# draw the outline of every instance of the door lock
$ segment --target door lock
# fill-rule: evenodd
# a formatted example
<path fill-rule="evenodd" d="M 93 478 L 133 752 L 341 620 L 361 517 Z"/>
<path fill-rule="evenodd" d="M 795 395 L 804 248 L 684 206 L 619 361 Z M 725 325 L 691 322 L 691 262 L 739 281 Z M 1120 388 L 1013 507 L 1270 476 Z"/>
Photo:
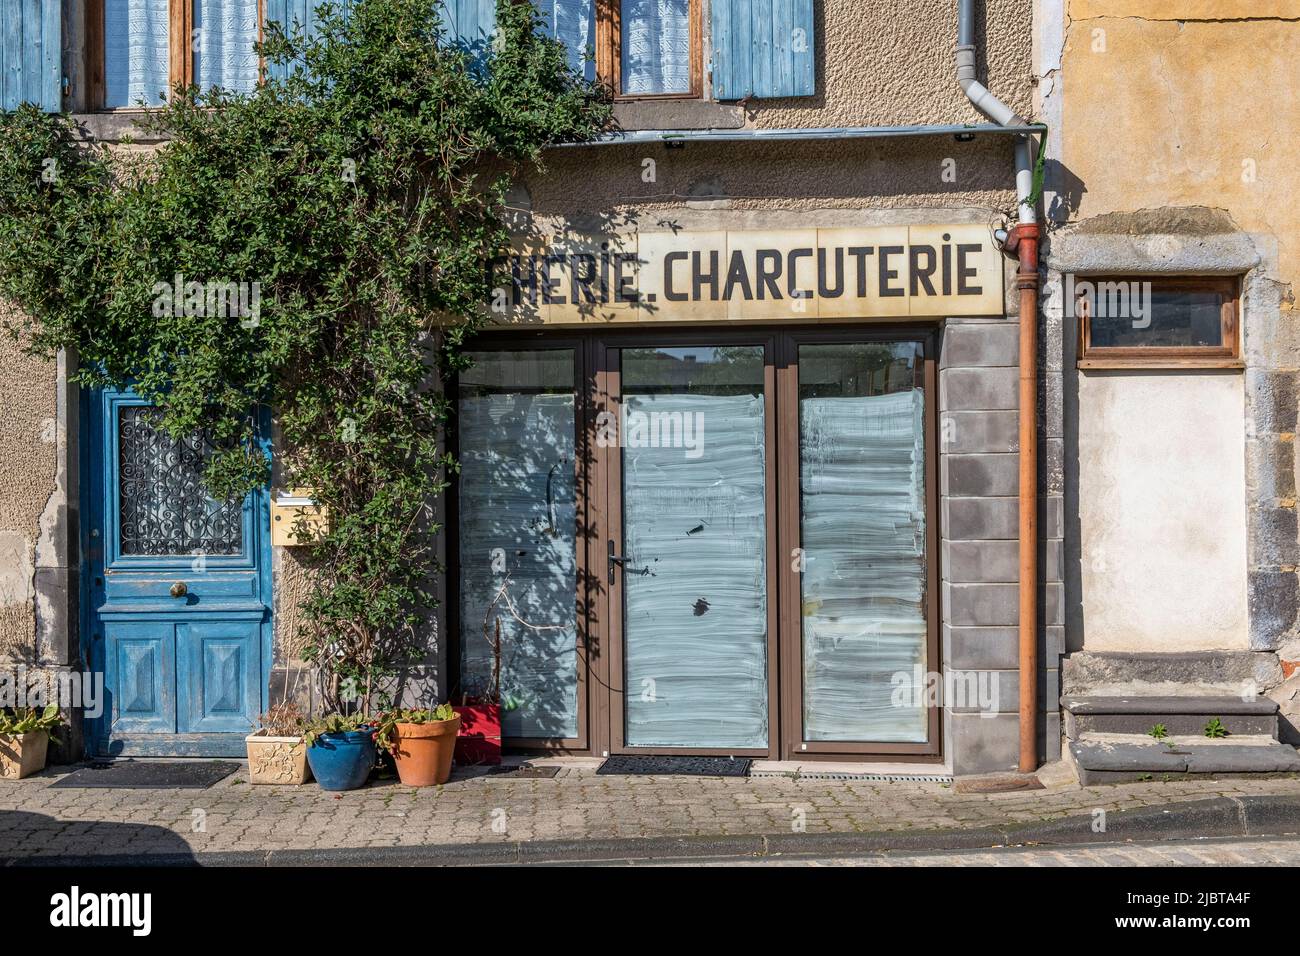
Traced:
<path fill-rule="evenodd" d="M 175 582 L 170 588 L 169 592 L 172 597 L 176 598 L 185 597 L 188 593 L 188 587 L 186 583 L 182 581 Z"/>
<path fill-rule="evenodd" d="M 615 554 L 615 544 L 612 539 L 608 541 L 608 584 L 615 584 L 615 566 L 625 567 L 625 558 Z"/>

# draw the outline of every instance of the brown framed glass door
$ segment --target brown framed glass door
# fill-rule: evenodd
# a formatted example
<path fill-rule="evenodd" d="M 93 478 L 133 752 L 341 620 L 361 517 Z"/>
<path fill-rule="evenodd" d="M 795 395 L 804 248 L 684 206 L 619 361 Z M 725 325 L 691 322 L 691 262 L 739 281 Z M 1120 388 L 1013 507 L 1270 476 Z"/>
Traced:
<path fill-rule="evenodd" d="M 775 340 L 770 335 L 661 334 L 606 341 L 602 347 L 603 389 L 593 436 L 606 494 L 602 527 L 605 566 L 609 748 L 614 753 L 686 753 L 767 756 L 777 747 L 775 439 Z"/>
<path fill-rule="evenodd" d="M 930 674 L 941 671 L 939 655 L 935 426 L 935 375 L 932 335 L 824 330 L 783 335 L 778 387 L 781 407 L 781 546 L 790 559 L 782 568 L 782 755 L 872 754 L 932 759 L 940 753 L 939 709 L 928 694 Z"/>
<path fill-rule="evenodd" d="M 811 759 L 875 755 L 894 760 L 938 760 L 941 750 L 939 707 L 929 695 L 931 675 L 942 672 L 939 643 L 935 342 L 932 330 L 841 328 L 808 330 L 632 330 L 562 337 L 546 332 L 483 335 L 472 347 L 475 364 L 458 382 L 458 474 L 449 558 L 458 590 L 448 603 L 458 651 L 453 688 L 473 695 L 490 676 L 496 627 L 501 624 L 503 725 L 508 747 L 613 753 L 720 754 Z"/>
<path fill-rule="evenodd" d="M 585 750 L 590 746 L 586 610 L 582 596 L 587 593 L 585 492 L 587 443 L 583 425 L 587 400 L 584 343 L 578 339 L 490 337 L 477 342 L 469 354 L 474 364 L 457 377 L 454 449 L 460 468 L 454 484 L 454 511 L 449 556 L 450 579 L 457 583 L 448 622 L 457 638 L 453 667 L 453 697 L 491 697 L 498 672 L 504 745 L 511 748 Z"/>

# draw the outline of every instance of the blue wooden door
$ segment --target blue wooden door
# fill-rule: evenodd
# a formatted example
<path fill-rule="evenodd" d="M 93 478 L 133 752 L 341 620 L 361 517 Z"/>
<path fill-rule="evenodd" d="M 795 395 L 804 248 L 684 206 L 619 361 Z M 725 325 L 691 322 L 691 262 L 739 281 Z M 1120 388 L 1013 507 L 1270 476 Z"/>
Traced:
<path fill-rule="evenodd" d="M 94 670 L 103 673 L 107 698 L 103 715 L 89 724 L 90 747 L 99 755 L 231 756 L 244 753 L 243 739 L 265 707 L 270 664 L 271 616 L 268 497 L 262 490 L 240 501 L 216 502 L 207 495 L 200 479 L 210 447 L 202 435 L 175 442 L 156 425 L 150 406 L 129 391 L 88 392 L 83 409 L 87 423 L 83 498 L 88 519 L 82 533 L 87 563 L 85 634 L 87 655 Z"/>

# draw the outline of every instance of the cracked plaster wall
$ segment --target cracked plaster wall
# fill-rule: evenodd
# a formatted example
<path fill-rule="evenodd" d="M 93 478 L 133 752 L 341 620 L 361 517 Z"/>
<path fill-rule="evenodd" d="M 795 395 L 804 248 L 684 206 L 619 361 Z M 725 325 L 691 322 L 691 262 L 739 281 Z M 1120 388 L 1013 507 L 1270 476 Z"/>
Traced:
<path fill-rule="evenodd" d="M 1294 132 L 1300 125 L 1300 1 L 1284 0 L 1048 0 L 1059 12 L 1056 48 L 1050 36 L 1038 93 L 1059 118 L 1049 204 L 1056 231 L 1048 247 L 1049 287 L 1044 310 L 1049 333 L 1061 349 L 1060 382 L 1047 381 L 1048 405 L 1064 418 L 1067 545 L 1067 647 L 1077 650 L 1167 651 L 1218 648 L 1293 653 L 1297 622 L 1295 440 L 1300 339 L 1295 332 L 1294 284 L 1300 271 L 1300 233 L 1292 218 L 1300 151 Z M 1243 370 L 1234 372 L 1085 372 L 1074 369 L 1076 330 L 1058 301 L 1061 274 L 1088 269 L 1145 273 L 1223 273 L 1243 275 Z M 1114 527 L 1145 515 L 1162 528 L 1154 541 L 1147 526 L 1125 536 Z M 1118 609 L 1143 607 L 1155 600 L 1162 614 L 1116 616 Z M 1106 456 L 1129 447 L 1121 482 Z M 1182 433 L 1166 453 L 1135 457 Z M 1194 494 L 1173 495 L 1182 486 L 1199 488 Z"/>
<path fill-rule="evenodd" d="M 0 337 L 0 380 L 5 386 L 5 409 L 0 418 L 0 550 L 0 657 L 34 661 L 38 651 L 36 640 L 36 566 L 49 562 L 48 548 L 38 548 L 48 506 L 57 493 L 56 478 L 59 431 L 56 404 L 56 365 L 25 355 L 21 343 L 6 335 Z M 10 316 L 6 305 L 0 302 L 0 320 Z"/>

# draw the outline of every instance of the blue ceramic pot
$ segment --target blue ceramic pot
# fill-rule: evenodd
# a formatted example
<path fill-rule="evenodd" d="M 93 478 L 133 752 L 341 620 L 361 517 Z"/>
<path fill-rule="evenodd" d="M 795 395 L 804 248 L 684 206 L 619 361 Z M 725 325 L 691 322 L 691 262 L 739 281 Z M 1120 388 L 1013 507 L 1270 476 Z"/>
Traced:
<path fill-rule="evenodd" d="M 374 728 L 367 727 L 351 732 L 321 734 L 307 750 L 307 758 L 313 774 L 322 789 L 329 791 L 345 791 L 359 788 L 365 784 L 376 761 L 376 746 L 372 738 Z"/>

